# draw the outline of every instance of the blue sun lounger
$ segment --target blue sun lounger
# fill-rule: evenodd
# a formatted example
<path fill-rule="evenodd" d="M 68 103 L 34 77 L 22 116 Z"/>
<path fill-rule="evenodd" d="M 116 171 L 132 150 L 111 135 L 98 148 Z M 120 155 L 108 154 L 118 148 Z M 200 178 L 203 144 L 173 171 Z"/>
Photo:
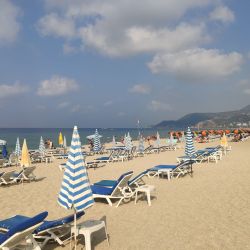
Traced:
<path fill-rule="evenodd" d="M 128 182 L 132 175 L 133 175 L 133 171 L 130 171 L 120 176 L 120 177 L 115 185 L 111 187 L 107 187 L 93 184 L 91 187 L 94 198 L 101 198 L 106 199 L 109 205 L 112 206 L 111 198 L 112 199 L 118 199 L 119 201 L 116 207 L 118 207 L 122 201 L 126 199 L 130 199 L 133 195 L 132 191 L 129 187 L 128 189 Z"/>
<path fill-rule="evenodd" d="M 43 212 L 31 218 L 27 217 L 26 219 L 22 219 L 20 220 L 14 217 L 11 218 L 6 220 L 0 221 L 1 226 L 0 227 L 1 231 L 0 232 L 0 249 L 7 249 L 5 250 L 13 249 L 26 239 L 30 239 L 32 244 L 32 249 L 36 249 L 37 250 L 41 249 L 37 243 L 34 239 L 32 235 L 32 231 L 33 232 L 41 225 L 48 214 L 48 212 Z"/>

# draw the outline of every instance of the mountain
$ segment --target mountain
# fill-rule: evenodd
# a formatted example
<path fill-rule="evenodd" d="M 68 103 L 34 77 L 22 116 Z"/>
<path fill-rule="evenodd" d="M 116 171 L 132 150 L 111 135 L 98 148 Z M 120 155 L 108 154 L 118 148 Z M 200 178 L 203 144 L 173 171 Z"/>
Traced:
<path fill-rule="evenodd" d="M 239 110 L 223 112 L 213 113 L 194 113 L 188 114 L 177 120 L 165 120 L 153 126 L 155 128 L 181 129 L 183 129 L 187 127 L 188 126 L 192 127 L 207 128 L 231 127 L 244 126 L 250 126 L 250 105 L 249 105 Z"/>

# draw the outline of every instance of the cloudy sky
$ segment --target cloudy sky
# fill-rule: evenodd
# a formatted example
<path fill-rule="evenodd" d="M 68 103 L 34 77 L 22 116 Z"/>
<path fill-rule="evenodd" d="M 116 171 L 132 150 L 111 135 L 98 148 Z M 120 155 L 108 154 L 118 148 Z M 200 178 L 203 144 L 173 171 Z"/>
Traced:
<path fill-rule="evenodd" d="M 0 110 L 1 114 L 0 127 L 72 127 L 75 123 L 80 127 L 136 127 L 138 118 L 143 126 L 157 123 L 164 119 L 177 119 L 186 113 L 195 112 L 222 111 L 238 109 L 250 103 L 250 45 L 249 18 L 250 1 L 237 0 L 104 0 L 0 0 Z"/>

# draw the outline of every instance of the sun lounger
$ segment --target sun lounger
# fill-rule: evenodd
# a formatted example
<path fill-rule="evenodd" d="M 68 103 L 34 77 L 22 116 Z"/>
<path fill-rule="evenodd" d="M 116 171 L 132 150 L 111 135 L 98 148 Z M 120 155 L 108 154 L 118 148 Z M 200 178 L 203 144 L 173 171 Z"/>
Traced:
<path fill-rule="evenodd" d="M 37 243 L 34 239 L 32 235 L 32 231 L 33 232 L 41 225 L 48 214 L 48 212 L 44 212 L 42 213 L 37 215 L 31 218 L 28 218 L 19 220 L 14 217 L 10 218 L 6 220 L 0 221 L 0 225 L 1 230 L 0 235 L 0 249 L 8 250 L 11 249 L 16 249 L 18 245 L 24 241 L 25 240 L 29 239 L 29 240 L 32 244 L 31 250 L 32 249 L 40 250 L 41 249 Z"/>
<path fill-rule="evenodd" d="M 19 172 L 18 173 L 14 173 L 12 177 L 13 181 L 14 182 L 18 183 L 19 182 L 29 181 L 29 182 L 36 179 L 36 177 L 33 172 L 36 168 L 34 165 L 33 167 L 29 167 L 25 168 Z"/>
<path fill-rule="evenodd" d="M 13 173 L 14 175 L 15 171 L 9 171 L 7 172 L 3 172 L 0 176 L 0 185 L 7 185 L 13 183 Z"/>
<path fill-rule="evenodd" d="M 117 184 L 111 187 L 106 187 L 98 185 L 91 185 L 91 187 L 93 194 L 94 198 L 101 198 L 106 199 L 109 205 L 112 206 L 112 199 L 118 199 L 119 201 L 116 207 L 118 207 L 123 200 L 131 198 L 133 194 L 132 190 L 128 187 L 128 182 L 134 172 L 130 171 L 120 176 L 121 177 L 117 180 Z"/>

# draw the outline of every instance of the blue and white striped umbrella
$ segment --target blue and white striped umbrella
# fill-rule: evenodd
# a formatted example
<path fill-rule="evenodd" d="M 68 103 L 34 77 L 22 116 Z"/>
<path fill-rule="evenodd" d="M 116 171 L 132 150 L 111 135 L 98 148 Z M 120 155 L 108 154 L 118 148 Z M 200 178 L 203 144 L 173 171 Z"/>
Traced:
<path fill-rule="evenodd" d="M 140 136 L 138 148 L 138 152 L 141 153 L 145 152 L 144 151 L 144 141 L 142 136 Z"/>
<path fill-rule="evenodd" d="M 80 138 L 78 132 L 77 128 L 75 125 L 72 137 L 71 145 L 68 156 L 68 161 L 67 161 L 65 170 L 62 182 L 61 189 L 59 194 L 58 201 L 60 205 L 67 209 L 72 209 L 72 208 L 76 211 L 81 211 L 93 205 L 94 201 L 92 192 L 90 186 L 86 168 L 84 163 L 84 159 L 82 154 Z"/>
<path fill-rule="evenodd" d="M 14 154 L 19 157 L 20 155 L 21 157 L 21 151 L 19 137 L 17 137 L 16 145 Z"/>
<path fill-rule="evenodd" d="M 195 152 L 194 146 L 193 142 L 192 135 L 190 128 L 188 127 L 186 136 L 186 140 L 185 153 L 188 157 L 191 157 Z"/>
<path fill-rule="evenodd" d="M 101 145 L 100 138 L 97 128 L 95 131 L 94 141 L 94 145 L 93 150 L 95 152 L 99 152 L 101 149 Z"/>
<path fill-rule="evenodd" d="M 39 149 L 39 153 L 43 156 L 44 156 L 46 151 L 44 142 L 42 136 L 41 136 L 40 140 Z"/>
<path fill-rule="evenodd" d="M 155 147 L 158 148 L 160 147 L 160 136 L 158 131 L 157 131 L 155 145 Z"/>
<path fill-rule="evenodd" d="M 131 137 L 130 136 L 129 131 L 127 135 L 125 138 L 125 149 L 129 151 L 131 150 L 133 146 Z"/>

